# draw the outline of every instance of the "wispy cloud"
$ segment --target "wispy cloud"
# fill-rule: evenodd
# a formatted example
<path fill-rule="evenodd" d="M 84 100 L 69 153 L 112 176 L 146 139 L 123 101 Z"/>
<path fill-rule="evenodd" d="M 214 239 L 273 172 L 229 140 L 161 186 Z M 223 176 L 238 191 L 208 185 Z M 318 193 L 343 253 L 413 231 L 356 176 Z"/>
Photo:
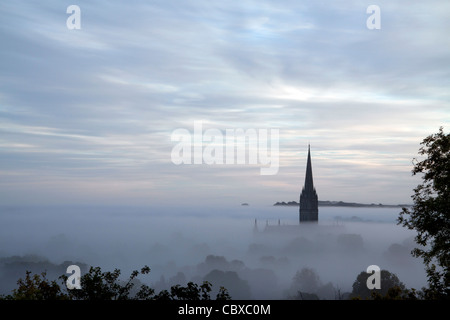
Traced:
<path fill-rule="evenodd" d="M 66 29 L 67 5 L 58 1 L 7 1 L 0 6 L 2 49 L 0 53 L 0 171 L 9 178 L 0 180 L 1 202 L 22 202 L 21 190 L 33 190 L 45 180 L 39 199 L 44 202 L 71 201 L 103 202 L 110 196 L 111 201 L 167 201 L 176 196 L 197 204 L 200 199 L 221 199 L 240 202 L 244 198 L 271 202 L 294 199 L 302 187 L 306 145 L 311 142 L 317 189 L 322 199 L 406 202 L 416 181 L 410 177 L 410 159 L 414 157 L 423 138 L 450 123 L 450 43 L 448 39 L 450 5 L 445 1 L 406 4 L 399 1 L 381 1 L 382 30 L 367 30 L 366 25 L 368 3 L 358 1 L 270 2 L 251 1 L 231 2 L 209 1 L 136 1 L 129 3 L 118 1 L 80 2 L 82 27 L 79 31 Z M 250 166 L 174 166 L 169 155 L 174 144 L 170 139 L 171 132 L 179 127 L 192 130 L 195 120 L 220 130 L 242 128 L 280 129 L 280 172 L 274 177 L 260 177 L 258 168 Z M 69 194 L 61 186 L 73 185 Z"/>

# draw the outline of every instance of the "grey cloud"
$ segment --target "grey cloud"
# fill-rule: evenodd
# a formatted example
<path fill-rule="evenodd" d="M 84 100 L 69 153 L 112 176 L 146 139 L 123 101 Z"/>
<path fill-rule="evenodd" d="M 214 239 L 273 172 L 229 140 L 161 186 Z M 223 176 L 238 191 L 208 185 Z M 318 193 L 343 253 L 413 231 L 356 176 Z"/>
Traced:
<path fill-rule="evenodd" d="M 2 168 L 13 171 L 32 170 L 38 178 L 43 163 L 56 169 L 55 176 L 75 168 L 97 168 L 100 181 L 104 176 L 99 172 L 113 172 L 122 166 L 135 166 L 132 175 L 154 173 L 155 178 L 175 188 L 178 173 L 207 184 L 216 175 L 205 168 L 204 173 L 188 168 L 182 173 L 170 163 L 171 131 L 181 127 L 190 130 L 194 121 L 203 119 L 220 128 L 280 128 L 281 176 L 270 178 L 293 185 L 298 177 L 281 175 L 302 164 L 302 158 L 296 158 L 308 141 L 322 150 L 335 150 L 318 163 L 328 168 L 351 151 L 355 153 L 354 161 L 373 163 L 379 161 L 379 155 L 386 151 L 395 163 L 413 157 L 419 141 L 450 121 L 448 110 L 448 59 L 449 45 L 445 32 L 448 22 L 445 12 L 449 5 L 439 1 L 428 4 L 402 4 L 398 2 L 379 2 L 382 12 L 382 30 L 368 31 L 365 26 L 367 3 L 340 1 L 299 2 L 283 1 L 275 3 L 245 2 L 152 2 L 136 1 L 132 6 L 118 1 L 82 2 L 82 30 L 67 31 L 65 4 L 47 1 L 38 6 L 29 2 L 15 1 L 3 5 L 0 14 L 4 23 L 0 29 L 4 45 L 0 61 L 2 68 L 0 98 Z M 389 196 L 383 192 L 380 168 L 373 166 L 372 185 L 380 185 L 380 197 Z M 249 169 L 249 178 L 255 185 L 260 177 Z M 233 180 L 227 187 L 231 195 L 239 183 Z M 241 169 L 232 167 L 223 172 L 232 176 Z M 191 197 L 201 197 L 201 191 L 188 190 Z M 328 179 L 345 179 L 345 176 L 332 176 Z M 164 174 L 159 172 L 159 165 L 164 165 Z M 38 128 L 47 128 L 46 135 Z"/>

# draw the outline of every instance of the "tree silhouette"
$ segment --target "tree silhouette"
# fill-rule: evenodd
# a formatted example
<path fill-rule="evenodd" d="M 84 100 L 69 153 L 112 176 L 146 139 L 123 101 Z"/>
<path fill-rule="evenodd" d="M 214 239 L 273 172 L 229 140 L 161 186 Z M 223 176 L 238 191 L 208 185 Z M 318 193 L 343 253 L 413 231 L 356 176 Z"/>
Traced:
<path fill-rule="evenodd" d="M 422 141 L 419 155 L 426 155 L 426 159 L 419 162 L 415 159 L 412 174 L 422 174 L 422 183 L 415 188 L 412 196 L 414 204 L 411 209 L 403 208 L 398 218 L 398 223 L 409 229 L 417 230 L 415 241 L 420 247 L 413 249 L 412 254 L 416 257 L 422 257 L 426 266 L 429 288 L 424 290 L 426 299 L 450 298 L 450 292 L 450 191 L 450 134 L 445 135 L 441 126 L 438 133 L 427 137 Z"/>
<path fill-rule="evenodd" d="M 325 299 L 330 300 L 336 298 L 336 290 L 331 282 L 329 282 L 324 285 L 315 270 L 311 268 L 302 268 L 301 270 L 297 271 L 293 278 L 289 292 L 288 296 L 292 299 L 301 300 L 312 300 Z"/>
<path fill-rule="evenodd" d="M 70 299 L 75 300 L 126 300 L 133 299 L 130 294 L 131 289 L 135 286 L 135 278 L 140 274 L 148 274 L 150 270 L 149 266 L 144 266 L 140 272 L 136 270 L 132 272 L 127 282 L 120 281 L 119 278 L 121 272 L 118 268 L 111 272 L 102 272 L 100 267 L 91 267 L 88 273 L 81 276 L 81 290 L 68 290 L 68 295 Z M 154 290 L 143 284 L 137 295 L 140 299 L 150 299 L 154 293 Z M 61 277 L 65 283 L 68 277 L 64 275 Z"/>
<path fill-rule="evenodd" d="M 50 281 L 46 276 L 45 272 L 41 273 L 41 275 L 37 274 L 32 275 L 31 271 L 26 271 L 25 279 L 20 278 L 17 282 L 19 288 L 13 289 L 11 296 L 10 294 L 2 298 L 4 299 L 9 300 L 67 300 L 68 296 L 63 292 L 59 286 L 56 281 Z M 2 297 L 0 295 L 0 300 Z"/>
<path fill-rule="evenodd" d="M 375 296 L 386 296 L 390 288 L 397 288 L 402 291 L 405 290 L 405 286 L 399 279 L 396 275 L 386 270 L 381 270 L 380 275 L 380 289 L 368 289 L 367 284 L 367 279 L 371 275 L 364 271 L 359 274 L 358 275 L 352 286 L 353 289 L 351 295 L 352 298 L 369 299 Z"/>
<path fill-rule="evenodd" d="M 210 295 L 212 284 L 206 280 L 200 285 L 190 282 L 184 287 L 178 284 L 171 287 L 170 291 L 163 290 L 155 296 L 155 290 L 144 284 L 142 284 L 135 294 L 132 294 L 132 290 L 136 284 L 139 284 L 138 276 L 148 274 L 150 270 L 149 266 L 144 266 L 140 271 L 134 270 L 126 281 L 122 281 L 119 279 L 121 272 L 118 268 L 111 272 L 110 271 L 102 272 L 101 267 L 90 267 L 89 271 L 81 276 L 80 283 L 81 289 L 68 290 L 65 285 L 68 278 L 66 275 L 59 276 L 63 283 L 62 287 L 55 281 L 48 280 L 45 273 L 32 275 L 31 271 L 26 271 L 25 279 L 20 278 L 17 282 L 19 288 L 13 289 L 12 294 L 4 296 L 0 296 L 0 300 L 107 300 L 210 300 Z M 226 288 L 221 286 L 216 296 L 216 300 L 230 300 L 231 298 Z"/>

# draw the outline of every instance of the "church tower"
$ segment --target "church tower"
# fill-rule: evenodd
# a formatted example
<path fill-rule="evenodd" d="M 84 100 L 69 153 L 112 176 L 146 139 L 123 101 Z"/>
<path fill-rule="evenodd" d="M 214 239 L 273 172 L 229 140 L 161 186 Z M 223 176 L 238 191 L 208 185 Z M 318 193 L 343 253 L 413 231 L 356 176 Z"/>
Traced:
<path fill-rule="evenodd" d="M 315 189 L 313 183 L 312 169 L 310 151 L 310 146 L 308 145 L 307 167 L 306 168 L 305 184 L 300 195 L 300 200 L 299 217 L 300 223 L 305 222 L 318 222 L 318 197 Z"/>

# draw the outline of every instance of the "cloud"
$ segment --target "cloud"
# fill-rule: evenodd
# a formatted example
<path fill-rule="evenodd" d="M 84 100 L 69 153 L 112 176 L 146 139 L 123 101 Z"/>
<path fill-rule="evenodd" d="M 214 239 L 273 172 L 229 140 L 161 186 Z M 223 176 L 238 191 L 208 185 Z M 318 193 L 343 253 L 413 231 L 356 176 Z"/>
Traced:
<path fill-rule="evenodd" d="M 56 1 L 45 1 L 39 5 L 25 1 L 15 1 L 2 5 L 0 17 L 4 22 L 0 28 L 4 48 L 0 54 L 0 121 L 2 166 L 7 172 L 31 173 L 34 183 L 16 181 L 17 192 L 39 184 L 41 174 L 51 172 L 54 190 L 68 174 L 78 184 L 89 183 L 81 177 L 89 176 L 94 185 L 106 187 L 113 182 L 112 176 L 119 175 L 145 188 L 147 184 L 138 182 L 145 177 L 164 185 L 164 191 L 156 191 L 150 182 L 147 192 L 163 199 L 171 198 L 173 190 L 177 190 L 194 203 L 205 198 L 217 199 L 225 193 L 237 201 L 245 191 L 250 199 L 262 195 L 270 203 L 286 199 L 272 199 L 270 194 L 277 194 L 276 186 L 292 186 L 295 195 L 301 188 L 306 147 L 309 141 L 313 147 L 315 178 L 322 183 L 326 198 L 344 197 L 349 201 L 359 201 L 352 192 L 338 192 L 336 186 L 346 184 L 362 191 L 360 197 L 375 202 L 393 201 L 406 202 L 415 182 L 410 177 L 410 159 L 414 157 L 422 139 L 450 121 L 448 98 L 450 45 L 447 39 L 449 4 L 437 0 L 427 4 L 381 1 L 381 30 L 367 30 L 366 25 L 368 2 L 331 1 L 262 3 L 254 1 L 227 3 L 216 1 L 133 2 L 131 6 L 119 1 L 81 2 L 81 30 L 67 30 L 66 4 Z M 254 167 L 177 167 L 170 162 L 171 132 L 178 128 L 191 129 L 195 121 L 202 120 L 220 130 L 243 128 L 280 129 L 280 170 L 278 176 L 261 178 Z M 135 190 L 132 182 L 125 183 L 119 192 L 111 191 L 114 199 Z M 84 192 L 80 186 L 77 199 L 95 198 L 95 191 Z M 0 183 L 0 190 L 7 190 L 13 181 Z M 221 184 L 220 190 L 200 187 Z M 385 190 L 397 190 L 398 197 Z M 184 179 L 189 182 L 180 187 L 179 182 Z M 357 180 L 355 172 L 366 178 Z M 50 194 L 45 199 L 53 201 Z"/>

